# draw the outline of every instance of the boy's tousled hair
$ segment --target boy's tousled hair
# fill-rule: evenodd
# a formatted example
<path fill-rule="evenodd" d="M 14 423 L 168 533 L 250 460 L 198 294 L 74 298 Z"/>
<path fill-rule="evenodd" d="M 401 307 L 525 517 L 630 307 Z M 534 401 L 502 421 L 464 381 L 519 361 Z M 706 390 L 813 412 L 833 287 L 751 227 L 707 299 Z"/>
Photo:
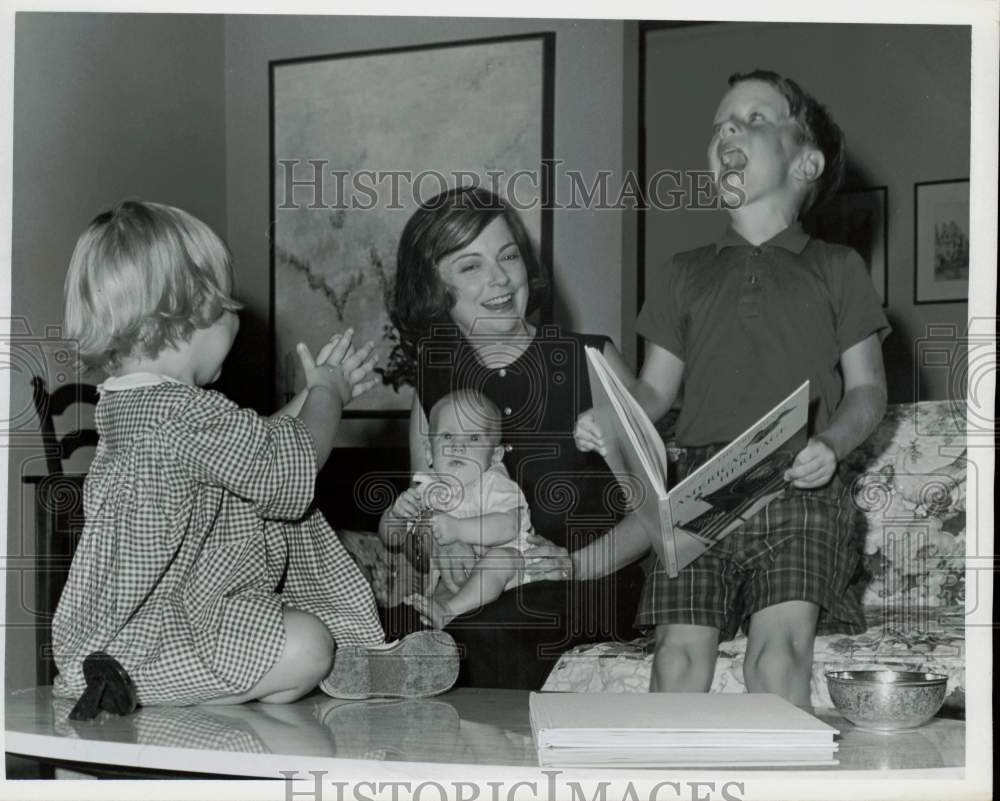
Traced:
<path fill-rule="evenodd" d="M 195 329 L 210 326 L 226 311 L 236 311 L 243 307 L 232 297 L 233 276 L 229 251 L 220 238 L 204 223 L 180 209 L 156 203 L 127 200 L 96 216 L 76 243 L 65 284 L 66 314 L 66 335 L 78 341 L 81 361 L 89 368 L 114 372 L 126 356 L 156 357 L 164 348 L 188 340 Z"/>
<path fill-rule="evenodd" d="M 399 332 L 401 345 L 409 357 L 416 359 L 419 340 L 429 335 L 433 326 L 451 323 L 448 314 L 456 300 L 438 276 L 437 266 L 441 259 L 470 244 L 497 218 L 504 218 L 524 261 L 529 283 L 529 295 L 526 312 L 530 314 L 544 303 L 548 290 L 548 281 L 520 215 L 502 198 L 481 187 L 472 186 L 450 189 L 421 204 L 406 223 L 398 244 L 396 271 L 389 312 L 393 324 Z"/>
<path fill-rule="evenodd" d="M 728 82 L 730 87 L 743 82 L 752 80 L 765 82 L 775 88 L 788 102 L 790 115 L 797 123 L 803 142 L 813 145 L 824 155 L 825 165 L 820 178 L 806 198 L 801 214 L 824 203 L 837 192 L 843 180 L 846 164 L 846 147 L 843 132 L 833 119 L 827 108 L 800 87 L 796 82 L 773 71 L 757 69 L 747 73 L 737 73 L 730 76 Z"/>

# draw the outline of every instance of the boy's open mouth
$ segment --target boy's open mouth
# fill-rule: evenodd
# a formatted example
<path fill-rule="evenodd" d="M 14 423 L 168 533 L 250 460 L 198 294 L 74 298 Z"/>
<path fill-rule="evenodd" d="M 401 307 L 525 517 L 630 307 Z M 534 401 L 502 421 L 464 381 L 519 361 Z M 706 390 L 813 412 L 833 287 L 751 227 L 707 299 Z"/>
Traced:
<path fill-rule="evenodd" d="M 747 163 L 747 158 L 744 152 L 736 147 L 727 146 L 719 148 L 719 159 L 722 167 L 728 170 L 736 170 L 743 169 Z"/>

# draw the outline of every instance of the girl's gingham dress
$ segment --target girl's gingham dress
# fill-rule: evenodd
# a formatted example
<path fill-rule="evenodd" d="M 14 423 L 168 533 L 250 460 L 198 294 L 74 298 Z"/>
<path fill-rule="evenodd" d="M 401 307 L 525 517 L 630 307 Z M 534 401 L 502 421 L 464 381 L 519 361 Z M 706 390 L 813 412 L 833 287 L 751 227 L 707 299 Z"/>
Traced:
<path fill-rule="evenodd" d="M 56 696 L 77 696 L 85 689 L 81 663 L 88 654 L 102 649 L 117 659 L 133 677 L 141 704 L 189 704 L 248 691 L 278 661 L 284 645 L 283 605 L 316 615 L 326 625 L 338 648 L 379 643 L 384 640 L 370 587 L 312 501 L 316 472 L 315 452 L 309 431 L 300 420 L 287 416 L 268 419 L 236 406 L 222 395 L 159 376 L 136 375 L 105 381 L 95 415 L 100 441 L 84 487 L 85 526 L 53 623 L 54 656 L 59 672 L 53 687 Z"/>

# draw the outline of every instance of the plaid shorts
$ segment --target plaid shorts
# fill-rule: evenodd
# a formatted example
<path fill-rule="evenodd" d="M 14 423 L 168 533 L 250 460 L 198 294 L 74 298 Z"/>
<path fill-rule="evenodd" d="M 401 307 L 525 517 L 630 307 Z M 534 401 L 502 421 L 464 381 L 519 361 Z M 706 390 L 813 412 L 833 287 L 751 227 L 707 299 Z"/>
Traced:
<path fill-rule="evenodd" d="M 804 600 L 820 606 L 819 631 L 859 633 L 866 629 L 860 594 L 850 586 L 860 563 L 861 545 L 855 522 L 856 510 L 838 475 L 827 486 L 810 491 L 791 488 L 671 579 L 655 554 L 651 554 L 645 565 L 647 571 L 635 626 L 643 629 L 660 624 L 691 624 L 718 628 L 722 641 L 734 638 L 741 627 L 746 631 L 750 616 L 762 609 L 787 601 Z M 717 446 L 687 449 L 678 468 L 681 479 L 718 450 Z"/>

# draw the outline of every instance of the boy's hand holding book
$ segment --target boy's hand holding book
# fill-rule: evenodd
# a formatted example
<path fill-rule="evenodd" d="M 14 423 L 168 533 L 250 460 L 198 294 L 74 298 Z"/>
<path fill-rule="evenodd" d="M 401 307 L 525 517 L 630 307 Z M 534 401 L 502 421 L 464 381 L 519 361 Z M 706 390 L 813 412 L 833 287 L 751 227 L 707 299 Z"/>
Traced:
<path fill-rule="evenodd" d="M 574 432 L 574 439 L 577 449 L 584 452 L 591 451 L 597 451 L 603 456 L 607 457 L 607 451 L 601 430 L 596 419 L 592 408 L 579 415 Z"/>
<path fill-rule="evenodd" d="M 812 489 L 824 486 L 831 480 L 836 470 L 838 461 L 834 449 L 820 436 L 809 438 L 806 447 L 799 451 L 792 465 L 784 474 L 784 480 L 792 483 L 794 487 L 802 489 Z"/>

